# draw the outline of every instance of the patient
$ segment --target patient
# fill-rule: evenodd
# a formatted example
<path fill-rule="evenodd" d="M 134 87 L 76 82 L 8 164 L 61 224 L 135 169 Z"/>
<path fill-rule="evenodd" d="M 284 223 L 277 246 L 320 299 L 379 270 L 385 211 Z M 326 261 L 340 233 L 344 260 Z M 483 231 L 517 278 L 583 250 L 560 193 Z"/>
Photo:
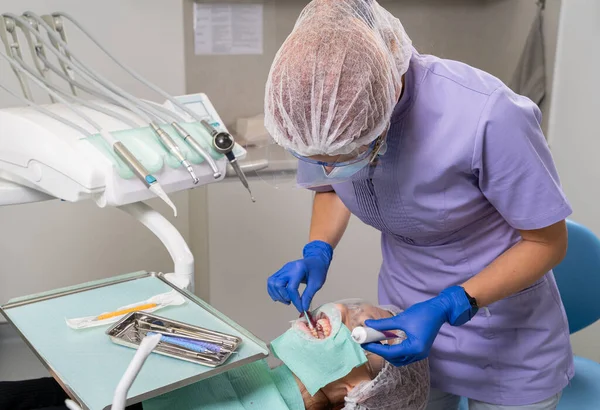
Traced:
<path fill-rule="evenodd" d="M 250 364 L 147 401 L 143 403 L 143 410 L 184 410 L 209 409 L 246 410 L 250 409 L 273 410 L 379 409 L 420 410 L 426 407 L 429 389 L 429 373 L 427 359 L 404 367 L 396 368 L 374 354 L 364 352 L 367 360 L 364 364 L 345 370 L 336 363 L 332 365 L 345 374 L 317 389 L 313 387 L 313 395 L 301 380 L 313 385 L 315 381 L 307 377 L 304 370 L 295 375 L 290 369 L 298 369 L 298 364 L 283 359 L 284 365 L 269 370 L 265 360 Z M 330 343 L 335 337 L 337 345 L 356 350 L 364 358 L 362 350 L 342 339 L 355 327 L 363 325 L 365 320 L 386 318 L 400 312 L 395 307 L 378 307 L 359 300 L 347 300 L 332 304 L 325 305 L 313 312 L 317 321 L 316 332 L 311 332 L 303 318 L 293 322 L 283 346 L 289 346 L 289 340 L 305 338 L 308 343 Z M 317 371 L 323 370 L 323 363 L 318 363 L 317 359 L 307 356 L 304 368 L 314 366 Z M 277 355 L 281 354 L 275 340 L 271 346 Z M 403 335 L 399 333 L 399 338 L 389 343 L 400 343 Z"/>
<path fill-rule="evenodd" d="M 210 409 L 245 410 L 249 409 L 290 410 L 360 409 L 419 410 L 426 408 L 429 390 L 429 372 L 427 359 L 398 369 L 386 362 L 380 357 L 357 348 L 368 359 L 363 365 L 348 369 L 348 373 L 323 386 L 311 395 L 305 384 L 315 381 L 303 376 L 292 372 L 298 365 L 297 360 L 292 363 L 279 355 L 277 338 L 270 347 L 285 364 L 270 370 L 264 361 L 251 364 L 145 402 L 144 410 L 176 409 L 181 410 Z M 325 305 L 313 312 L 317 323 L 316 332 L 311 332 L 303 318 L 293 322 L 287 338 L 279 345 L 304 358 L 300 363 L 304 369 L 315 366 L 318 371 L 325 370 L 313 355 L 305 355 L 301 345 L 288 346 L 299 336 L 318 344 L 345 333 L 337 330 L 335 321 L 339 330 L 342 324 L 347 329 L 346 334 L 357 326 L 363 326 L 366 319 L 380 319 L 390 317 L 400 312 L 396 307 L 378 307 L 359 300 L 346 300 L 333 304 Z M 400 343 L 404 335 L 400 333 L 399 338 L 389 343 Z M 340 367 L 336 363 L 326 362 L 333 367 Z M 334 312 L 331 318 L 325 312 Z"/>
<path fill-rule="evenodd" d="M 429 388 L 429 372 L 427 359 L 403 368 L 397 368 L 387 363 L 383 358 L 365 351 L 368 362 L 363 365 L 352 370 L 348 375 L 329 384 L 322 388 L 312 398 L 300 381 L 296 379 L 303 398 L 306 409 L 327 409 L 331 408 L 366 409 L 408 409 L 413 410 L 424 409 L 427 403 Z M 364 322 L 369 319 L 379 319 L 388 318 L 400 312 L 396 307 L 378 307 L 359 300 L 347 300 L 336 303 L 335 307 L 340 311 L 343 324 L 351 331 L 358 326 L 364 326 Z M 331 327 L 326 317 L 323 326 L 317 326 L 317 338 L 329 337 L 328 331 Z M 400 338 L 389 343 L 400 343 L 404 338 L 404 334 L 398 334 Z M 301 321 L 299 327 L 304 327 L 310 333 L 306 325 L 306 321 Z M 322 335 L 321 330 L 324 326 Z"/>

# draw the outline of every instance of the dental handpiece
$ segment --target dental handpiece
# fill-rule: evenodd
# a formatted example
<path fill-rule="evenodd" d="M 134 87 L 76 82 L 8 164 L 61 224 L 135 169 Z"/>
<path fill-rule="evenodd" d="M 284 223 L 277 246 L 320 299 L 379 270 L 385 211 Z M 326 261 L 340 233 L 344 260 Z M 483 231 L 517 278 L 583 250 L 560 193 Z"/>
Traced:
<path fill-rule="evenodd" d="M 252 202 L 257 202 L 253 196 L 246 177 L 233 153 L 235 142 L 232 136 L 228 133 L 218 131 L 210 124 L 206 120 L 202 120 L 201 123 L 211 134 L 213 138 L 213 146 L 216 151 L 226 156 L 241 182 L 250 194 Z"/>
<path fill-rule="evenodd" d="M 166 203 L 173 209 L 175 218 L 177 215 L 177 209 L 164 190 L 153 175 L 152 176 L 149 172 L 129 150 L 125 146 L 122 142 L 118 141 L 113 144 L 113 150 L 130 168 L 134 173 L 147 187 L 149 189 Z"/>
<path fill-rule="evenodd" d="M 394 333 L 386 331 L 382 332 L 376 330 L 372 328 L 368 327 L 357 326 L 352 330 L 351 336 L 354 341 L 359 344 L 363 344 L 384 341 L 384 340 L 397 339 L 399 336 Z"/>
<path fill-rule="evenodd" d="M 221 173 L 218 168 L 215 162 L 208 152 L 188 133 L 185 129 L 175 122 L 170 123 L 176 131 L 192 148 L 195 151 L 207 161 L 213 172 L 213 177 L 216 179 L 221 177 Z"/>
<path fill-rule="evenodd" d="M 167 132 L 151 121 L 150 125 L 153 130 L 161 142 L 165 147 L 187 170 L 191 176 L 195 184 L 199 183 L 199 179 L 196 175 L 191 164 L 187 160 L 174 140 L 169 136 Z"/>

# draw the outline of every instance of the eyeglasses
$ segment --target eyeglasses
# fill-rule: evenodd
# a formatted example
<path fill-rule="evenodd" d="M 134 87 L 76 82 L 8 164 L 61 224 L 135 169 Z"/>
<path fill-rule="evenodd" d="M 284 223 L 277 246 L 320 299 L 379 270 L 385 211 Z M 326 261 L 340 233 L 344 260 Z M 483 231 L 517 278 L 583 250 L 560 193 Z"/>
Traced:
<path fill-rule="evenodd" d="M 383 135 L 375 140 L 366 147 L 361 147 L 357 148 L 356 152 L 339 156 L 340 160 L 336 161 L 321 161 L 313 158 L 302 156 L 293 151 L 289 151 L 293 156 L 305 162 L 326 167 L 342 167 L 360 162 L 369 157 L 369 163 L 373 161 L 379 153 L 385 139 Z"/>

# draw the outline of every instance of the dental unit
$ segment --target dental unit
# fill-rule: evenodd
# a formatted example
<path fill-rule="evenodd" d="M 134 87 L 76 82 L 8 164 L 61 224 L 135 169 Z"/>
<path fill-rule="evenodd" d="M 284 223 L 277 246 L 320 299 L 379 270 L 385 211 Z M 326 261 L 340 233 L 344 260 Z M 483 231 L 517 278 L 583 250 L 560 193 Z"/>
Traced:
<path fill-rule="evenodd" d="M 72 111 L 94 127 L 114 151 L 132 170 L 139 179 L 154 193 L 173 209 L 175 216 L 177 216 L 177 211 L 175 206 L 157 180 L 125 146 L 122 142 L 116 140 L 109 132 L 79 109 L 69 103 L 58 93 L 45 86 L 41 80 L 23 68 L 13 59 L 0 51 L 0 57 L 4 58 L 10 65 L 19 70 L 27 77 L 35 83 L 46 89 L 51 96 L 62 102 Z"/>
<path fill-rule="evenodd" d="M 204 120 L 199 115 L 184 104 L 171 96 L 155 85 L 146 80 L 140 75 L 117 59 L 96 40 L 94 36 L 90 33 L 72 17 L 68 14 L 63 12 L 56 12 L 49 16 L 44 16 L 43 21 L 51 22 L 62 37 L 59 42 L 57 37 L 51 34 L 50 37 L 54 38 L 58 44 L 64 46 L 67 44 L 63 41 L 66 37 L 62 18 L 66 19 L 73 24 L 93 42 L 111 59 L 134 78 L 165 98 L 184 115 L 198 122 Z M 214 177 L 219 178 L 220 174 L 210 159 L 210 157 L 190 134 L 178 124 L 174 122 L 172 126 L 196 152 L 206 158 L 215 173 Z M 249 190 L 244 171 L 237 163 L 235 154 L 231 147 L 228 151 L 227 158 L 243 185 Z M 24 15 L 39 21 L 39 17 L 27 11 Z M 216 138 L 213 142 L 213 147 L 218 148 Z M 235 142 L 229 134 L 231 141 L 232 148 Z M 47 29 L 51 29 L 50 24 L 44 24 Z M 68 48 L 65 47 L 65 51 L 69 52 Z"/>
<path fill-rule="evenodd" d="M 145 120 L 150 126 L 164 145 L 179 161 L 188 171 L 196 185 L 199 181 L 191 166 L 171 137 L 154 122 L 146 112 L 148 112 L 160 122 L 164 123 L 168 122 L 162 118 L 162 113 L 155 109 L 149 104 L 137 99 L 122 89 L 106 79 L 95 71 L 84 65 L 69 51 L 69 47 L 55 34 L 50 31 L 48 31 L 50 37 L 54 38 L 57 43 L 71 56 L 72 67 L 74 71 L 103 88 L 104 91 L 116 98 L 119 102 Z M 32 35 L 43 44 L 51 47 L 51 49 L 60 60 L 66 63 L 66 58 L 61 54 L 59 50 L 55 50 L 50 43 L 41 36 L 41 34 L 24 19 L 13 14 L 7 13 L 3 15 L 6 18 L 13 19 L 22 30 Z M 38 23 L 47 29 L 51 29 L 42 19 L 32 13 L 27 13 L 29 20 Z M 43 49 L 38 46 L 34 48 L 37 55 L 46 61 Z M 171 114 L 171 118 L 175 118 L 175 115 Z"/>
<path fill-rule="evenodd" d="M 173 272 L 142 271 L 45 293 L 14 299 L 0 307 L 0 312 L 17 331 L 72 399 L 67 404 L 70 409 L 122 409 L 127 405 L 156 397 L 175 389 L 265 358 L 269 351 L 263 342 L 194 295 L 194 257 L 179 231 L 162 215 L 143 202 L 158 197 L 178 214 L 170 194 L 224 180 L 226 172 L 235 173 L 254 201 L 245 172 L 267 167 L 264 162 L 240 164 L 247 152 L 234 140 L 205 93 L 173 97 L 120 62 L 74 19 L 63 12 L 40 16 L 31 11 L 22 15 L 0 14 L 0 38 L 5 51 L 0 50 L 0 61 L 7 61 L 17 78 L 21 93 L 0 81 L 0 90 L 14 97 L 22 106 L 0 109 L 0 205 L 14 205 L 58 199 L 68 202 L 92 200 L 101 208 L 117 207 L 141 222 L 163 242 L 174 262 Z M 86 64 L 67 43 L 65 21 L 75 26 L 127 73 L 162 97 L 163 103 L 139 99 Z M 36 86 L 49 96 L 51 104 L 37 102 L 30 84 Z M 34 64 L 26 61 L 19 38 L 21 32 L 26 40 Z M 151 313 L 159 308 L 167 318 L 156 319 Z M 150 359 L 160 355 L 172 357 L 165 360 Z M 161 376 L 149 378 L 146 372 Z"/>

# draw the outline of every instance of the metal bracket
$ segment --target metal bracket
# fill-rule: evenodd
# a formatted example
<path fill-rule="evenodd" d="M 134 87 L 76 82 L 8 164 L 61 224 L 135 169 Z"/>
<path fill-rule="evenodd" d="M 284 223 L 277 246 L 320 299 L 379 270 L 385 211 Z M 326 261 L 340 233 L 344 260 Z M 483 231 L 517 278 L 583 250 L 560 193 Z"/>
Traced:
<path fill-rule="evenodd" d="M 37 37 L 31 35 L 31 30 L 34 30 L 39 33 L 39 28 L 37 22 L 23 15 L 23 19 L 27 22 L 28 26 L 18 20 L 13 20 L 15 24 L 23 33 L 27 41 L 33 61 L 42 79 L 46 82 L 50 82 L 46 75 L 50 70 L 39 57 L 40 55 L 46 58 L 46 56 L 43 43 L 39 41 Z M 50 94 L 51 103 L 56 103 L 55 98 Z"/>
<path fill-rule="evenodd" d="M 40 17 L 59 35 L 63 42 L 67 43 L 67 38 L 62 17 L 53 15 L 44 15 Z M 71 66 L 60 60 L 58 61 L 66 76 L 75 82 L 75 73 Z M 53 46 L 71 62 L 71 56 L 53 37 L 49 36 L 48 37 Z M 70 89 L 73 95 L 78 95 L 77 87 L 73 83 L 69 82 Z M 29 13 L 25 13 L 26 16 Z"/>
<path fill-rule="evenodd" d="M 546 0 L 538 0 L 537 3 L 541 10 L 544 10 L 546 5 Z"/>
<path fill-rule="evenodd" d="M 8 55 L 13 58 L 22 59 L 22 55 L 16 30 L 16 23 L 14 19 L 0 15 L 0 39 L 4 44 Z M 20 71 L 13 67 L 13 70 L 20 84 L 24 97 L 32 101 L 33 101 L 33 96 L 27 80 L 25 76 Z"/>

